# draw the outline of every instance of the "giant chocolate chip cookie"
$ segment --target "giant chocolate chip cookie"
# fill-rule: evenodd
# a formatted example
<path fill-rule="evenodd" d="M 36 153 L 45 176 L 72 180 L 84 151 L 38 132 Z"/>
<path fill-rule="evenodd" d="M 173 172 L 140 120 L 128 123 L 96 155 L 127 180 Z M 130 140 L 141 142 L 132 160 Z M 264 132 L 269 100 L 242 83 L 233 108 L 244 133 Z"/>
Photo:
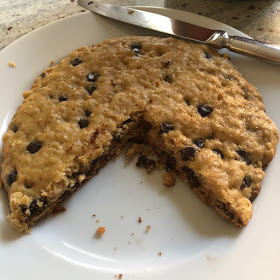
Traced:
<path fill-rule="evenodd" d="M 150 145 L 168 168 L 175 171 L 192 189 L 204 201 L 211 205 L 225 218 L 237 226 L 245 226 L 252 216 L 252 201 L 258 195 L 264 175 L 264 169 L 274 156 L 278 140 L 278 131 L 274 124 L 266 115 L 262 98 L 256 89 L 245 80 L 228 59 L 221 56 L 217 52 L 202 45 L 197 45 L 169 38 L 141 37 L 125 37 L 106 41 L 95 46 L 81 48 L 71 54 L 57 65 L 43 72 L 35 81 L 30 91 L 24 92 L 24 101 L 15 114 L 3 139 L 1 180 L 9 196 L 11 213 L 7 218 L 18 231 L 26 231 L 41 217 L 53 211 L 54 207 L 68 195 L 79 187 L 83 181 L 96 174 L 111 158 L 115 157 L 129 140 L 143 141 Z"/>

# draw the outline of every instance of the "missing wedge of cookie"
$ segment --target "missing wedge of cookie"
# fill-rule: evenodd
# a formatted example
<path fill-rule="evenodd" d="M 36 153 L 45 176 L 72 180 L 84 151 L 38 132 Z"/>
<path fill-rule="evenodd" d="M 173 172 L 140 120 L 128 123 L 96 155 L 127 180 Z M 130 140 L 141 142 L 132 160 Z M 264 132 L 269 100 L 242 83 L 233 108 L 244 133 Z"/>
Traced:
<path fill-rule="evenodd" d="M 202 45 L 197 45 L 170 38 L 144 37 L 131 36 L 108 40 L 91 47 L 82 47 L 71 54 L 54 67 L 45 70 L 34 82 L 30 90 L 24 93 L 24 101 L 15 114 L 3 139 L 1 171 L 1 181 L 8 194 L 11 212 L 8 218 L 17 231 L 29 231 L 36 221 L 54 210 L 57 205 L 105 166 L 107 162 L 117 156 L 128 141 L 132 140 L 149 145 L 170 170 L 178 174 L 202 200 L 212 206 L 226 219 L 238 227 L 246 226 L 252 215 L 252 202 L 260 190 L 265 168 L 274 157 L 278 140 L 278 129 L 265 113 L 262 98 L 256 88 L 247 82 L 227 58 L 223 57 L 216 51 Z"/>

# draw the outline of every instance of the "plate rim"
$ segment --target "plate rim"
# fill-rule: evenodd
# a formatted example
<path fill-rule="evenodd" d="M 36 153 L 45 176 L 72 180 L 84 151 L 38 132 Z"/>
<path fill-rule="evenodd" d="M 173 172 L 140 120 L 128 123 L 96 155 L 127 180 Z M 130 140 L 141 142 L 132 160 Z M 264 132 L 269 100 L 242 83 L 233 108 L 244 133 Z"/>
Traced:
<path fill-rule="evenodd" d="M 47 28 L 52 25 L 55 25 L 57 22 L 66 21 L 73 17 L 84 16 L 85 14 L 92 13 L 90 12 L 86 12 L 77 14 L 61 19 L 60 19 L 45 25 L 28 33 L 16 40 L 12 43 L 7 46 L 3 49 L 2 49 L 0 53 L 0 58 L 2 53 L 3 55 L 3 51 L 7 49 L 8 47 L 12 47 L 15 43 L 19 43 L 22 40 L 28 36 L 32 36 L 35 32 L 38 32 L 45 28 Z M 171 10 L 175 10 L 176 12 L 179 10 L 171 9 L 166 9 L 159 7 L 154 7 L 157 9 Z M 209 18 L 195 14 L 193 15 L 198 16 L 206 19 L 209 20 Z M 215 20 L 212 21 L 214 21 L 218 24 L 227 25 L 225 24 Z M 136 6 L 139 7 L 151 8 L 150 6 Z M 237 30 L 235 30 L 239 33 L 243 33 Z M 184 13 L 186 12 L 182 11 L 180 11 Z M 228 26 L 231 28 L 233 27 Z M 147 278 L 150 279 L 150 277 Z M 212 20 L 211 18 L 210 20 Z"/>

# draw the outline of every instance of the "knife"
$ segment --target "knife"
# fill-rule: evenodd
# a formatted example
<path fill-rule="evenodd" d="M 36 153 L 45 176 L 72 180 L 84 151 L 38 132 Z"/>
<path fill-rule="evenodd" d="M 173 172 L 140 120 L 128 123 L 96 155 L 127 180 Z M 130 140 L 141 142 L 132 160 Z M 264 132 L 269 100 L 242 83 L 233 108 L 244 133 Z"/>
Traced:
<path fill-rule="evenodd" d="M 130 24 L 157 31 L 190 40 L 206 44 L 218 49 L 225 48 L 229 49 L 230 51 L 256 58 L 258 58 L 272 62 L 280 63 L 280 45 L 270 44 L 263 42 L 238 36 L 230 36 L 227 32 L 220 30 L 213 30 L 175 19 L 164 16 L 154 13 L 142 11 L 122 6 L 113 5 L 97 1 L 83 0 L 78 0 L 79 5 L 91 11 L 106 17 Z"/>

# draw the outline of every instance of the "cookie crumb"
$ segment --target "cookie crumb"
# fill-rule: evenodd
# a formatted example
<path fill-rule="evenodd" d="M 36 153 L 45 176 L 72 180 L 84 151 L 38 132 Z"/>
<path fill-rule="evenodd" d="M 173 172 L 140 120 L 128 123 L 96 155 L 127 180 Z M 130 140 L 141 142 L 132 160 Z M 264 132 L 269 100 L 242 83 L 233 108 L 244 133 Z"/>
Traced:
<path fill-rule="evenodd" d="M 144 149 L 144 145 L 143 144 L 131 143 L 128 147 L 125 153 L 126 161 L 127 163 L 131 161 L 134 156 L 134 155 L 139 154 L 141 154 L 142 153 Z"/>
<path fill-rule="evenodd" d="M 224 58 L 230 59 L 230 57 L 228 53 L 224 53 L 220 55 Z"/>
<path fill-rule="evenodd" d="M 97 215 L 94 214 L 91 216 L 95 217 Z"/>
<path fill-rule="evenodd" d="M 170 187 L 174 186 L 176 181 L 174 176 L 173 173 L 174 172 L 168 172 L 164 174 L 163 175 L 163 181 L 164 179 L 163 183 L 165 186 Z"/>
<path fill-rule="evenodd" d="M 134 233 L 132 231 L 131 235 L 134 236 Z"/>
<path fill-rule="evenodd" d="M 151 228 L 151 226 L 149 225 L 147 226 L 146 227 L 145 232 L 149 232 Z"/>
<path fill-rule="evenodd" d="M 131 161 L 136 154 L 143 155 L 141 156 L 146 156 L 146 157 L 151 155 L 152 153 L 151 149 L 147 148 L 144 144 L 132 143 L 128 146 L 128 147 L 125 153 L 126 161 L 127 163 Z"/>
<path fill-rule="evenodd" d="M 125 218 L 123 217 L 125 216 L 121 216 L 121 219 Z"/>
<path fill-rule="evenodd" d="M 53 59 L 50 63 L 52 66 L 54 63 Z"/>
<path fill-rule="evenodd" d="M 99 227 L 96 231 L 96 233 L 100 236 L 105 232 L 106 228 L 104 227 Z"/>
<path fill-rule="evenodd" d="M 142 219 L 139 215 L 138 222 L 141 223 L 142 221 Z"/>
<path fill-rule="evenodd" d="M 9 31 L 13 28 L 11 26 L 6 29 Z"/>
<path fill-rule="evenodd" d="M 118 279 L 122 279 L 123 275 L 124 274 L 119 274 L 118 277 Z"/>
<path fill-rule="evenodd" d="M 159 251 L 158 256 L 162 256 L 162 252 L 160 252 Z"/>
<path fill-rule="evenodd" d="M 11 61 L 7 64 L 11 67 L 13 68 L 17 65 L 12 61 Z"/>
<path fill-rule="evenodd" d="M 99 223 L 99 220 L 96 220 L 97 223 Z"/>
<path fill-rule="evenodd" d="M 134 12 L 134 10 L 128 10 L 128 14 L 133 14 Z"/>
<path fill-rule="evenodd" d="M 161 170 L 163 169 L 163 165 L 161 161 L 159 160 L 157 160 L 156 163 L 155 168 L 156 166 L 156 169 L 160 171 Z"/>
<path fill-rule="evenodd" d="M 60 205 L 56 205 L 53 209 L 52 214 L 54 214 L 54 215 L 59 213 L 67 211 L 66 210 L 66 208 L 62 205 L 58 204 Z"/>
<path fill-rule="evenodd" d="M 206 260 L 208 261 L 212 261 L 213 259 L 211 256 L 207 255 L 206 256 Z"/>

